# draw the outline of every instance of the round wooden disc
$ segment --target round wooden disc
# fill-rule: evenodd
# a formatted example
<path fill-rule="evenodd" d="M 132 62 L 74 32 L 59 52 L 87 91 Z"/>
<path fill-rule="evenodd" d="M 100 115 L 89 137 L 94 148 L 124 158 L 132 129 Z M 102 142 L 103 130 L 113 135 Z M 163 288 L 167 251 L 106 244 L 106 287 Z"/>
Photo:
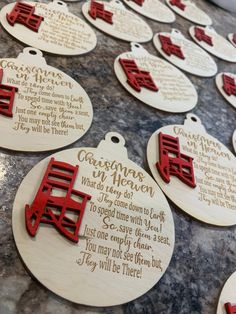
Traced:
<path fill-rule="evenodd" d="M 236 157 L 222 144 L 218 140 L 207 134 L 198 117 L 192 114 L 188 114 L 186 119 L 184 125 L 173 125 L 165 126 L 155 132 L 151 137 L 148 143 L 147 152 L 148 164 L 155 179 L 166 195 L 178 206 L 183 210 L 195 218 L 207 223 L 220 226 L 236 225 L 236 188 L 235 184 L 236 170 Z M 193 162 L 196 187 L 192 188 L 182 182 L 177 176 L 170 176 L 170 183 L 165 183 L 161 177 L 157 169 L 156 164 L 159 160 L 159 139 L 158 134 L 161 132 L 179 139 L 181 153 L 194 158 Z"/>
<path fill-rule="evenodd" d="M 124 140 L 118 133 L 107 133 L 105 140 L 101 141 L 97 149 L 85 147 L 66 150 L 52 155 L 56 160 L 79 166 L 79 170 L 73 189 L 92 195 L 86 206 L 79 233 L 79 242 L 75 244 L 68 240 L 51 225 L 40 224 L 35 238 L 30 237 L 26 230 L 25 223 L 25 204 L 32 204 L 48 164 L 50 157 L 43 160 L 32 169 L 21 183 L 14 202 L 12 219 L 14 239 L 20 254 L 29 271 L 46 287 L 62 297 L 74 302 L 94 306 L 111 306 L 128 302 L 144 294 L 157 283 L 164 273 L 170 261 L 173 252 L 174 242 L 174 225 L 171 211 L 164 195 L 155 182 L 143 169 L 128 159 Z M 53 191 L 53 196 L 62 196 L 57 190 Z"/>
<path fill-rule="evenodd" d="M 211 56 L 198 46 L 191 41 L 185 38 L 182 33 L 178 30 L 172 29 L 171 33 L 162 32 L 155 34 L 153 39 L 154 45 L 160 54 L 170 62 L 177 66 L 185 71 L 195 75 L 205 77 L 209 77 L 214 76 L 217 72 L 217 66 Z M 162 46 L 160 41 L 158 37 L 159 34 L 171 38 L 172 43 L 178 45 L 181 49 L 185 58 L 186 59 L 181 59 L 173 54 L 169 56 L 162 50 Z"/>
<path fill-rule="evenodd" d="M 170 112 L 185 112 L 191 110 L 197 104 L 198 96 L 194 87 L 188 78 L 179 70 L 164 60 L 150 54 L 139 44 L 135 43 L 131 43 L 131 52 L 127 52 L 120 55 L 115 59 L 114 66 L 115 72 L 121 84 L 135 97 L 147 104 L 155 108 Z M 141 92 L 138 92 L 129 85 L 124 71 L 119 61 L 120 58 L 134 60 L 139 68 L 140 69 L 150 72 L 151 76 L 159 90 L 156 92 L 143 87 L 141 88 Z"/>
<path fill-rule="evenodd" d="M 34 32 L 22 24 L 16 23 L 12 27 L 8 22 L 6 18 L 6 14 L 9 14 L 12 10 L 16 3 L 12 3 L 5 6 L 0 13 L 0 21 L 3 27 L 14 37 L 28 45 L 51 53 L 62 55 L 80 55 L 89 52 L 95 48 L 97 41 L 95 33 L 89 25 L 81 19 L 68 12 L 67 4 L 60 0 L 52 0 L 54 1 L 48 4 L 37 2 L 26 2 L 35 7 L 35 14 L 45 17 L 41 23 L 38 32 Z"/>
<path fill-rule="evenodd" d="M 225 303 L 231 303 L 232 306 L 236 306 L 236 297 L 235 293 L 236 279 L 236 272 L 234 272 L 228 279 L 225 284 L 222 290 L 219 300 L 216 314 L 226 314 Z"/>
<path fill-rule="evenodd" d="M 223 88 L 223 74 L 224 74 L 230 77 L 234 78 L 234 79 L 236 83 L 236 75 L 231 73 L 220 73 L 215 77 L 216 85 L 218 89 L 224 98 L 235 108 L 236 108 L 236 96 L 234 95 L 227 95 Z"/>
<path fill-rule="evenodd" d="M 167 5 L 168 4 L 171 9 L 184 18 L 193 22 L 197 24 L 204 25 L 210 25 L 212 24 L 212 20 L 211 19 L 204 11 L 197 7 L 195 3 L 190 0 L 182 0 L 182 3 L 186 6 L 184 10 L 182 10 L 176 6 L 170 4 L 170 1 L 172 0 L 166 0 Z"/>
<path fill-rule="evenodd" d="M 141 6 L 136 3 L 132 0 L 124 0 L 125 3 L 131 8 L 135 11 L 144 16 L 159 22 L 166 23 L 171 23 L 175 21 L 175 16 L 174 14 L 168 7 L 158 0 L 145 0 Z"/>
<path fill-rule="evenodd" d="M 235 153 L 236 153 L 236 129 L 233 134 L 233 145 Z"/>
<path fill-rule="evenodd" d="M 208 45 L 207 43 L 203 41 L 199 41 L 195 38 L 194 31 L 194 26 L 190 27 L 189 32 L 194 41 L 203 48 L 209 52 L 213 55 L 223 60 L 225 60 L 229 62 L 236 62 L 236 49 L 231 45 L 227 39 L 216 33 L 216 31 L 211 27 L 198 27 L 202 29 L 203 29 L 205 33 L 211 37 L 212 37 L 213 42 L 213 46 Z"/>
<path fill-rule="evenodd" d="M 17 59 L 0 59 L 0 66 L 3 70 L 3 78 L 2 83 L 19 88 L 17 93 L 16 91 L 13 106 L 13 117 L 11 118 L 0 114 L 0 146 L 6 148 L 21 151 L 43 151 L 55 149 L 68 145 L 76 141 L 86 133 L 92 123 L 93 113 L 92 105 L 90 100 L 84 89 L 73 79 L 61 71 L 53 67 L 47 65 L 41 51 L 29 47 L 24 49 Z"/>
<path fill-rule="evenodd" d="M 228 38 L 231 44 L 236 48 L 236 44 L 233 40 L 234 33 L 233 35 L 233 33 L 229 33 L 231 34 L 228 34 Z"/>
<path fill-rule="evenodd" d="M 136 14 L 126 9 L 122 2 L 118 0 L 112 0 L 109 2 L 98 1 L 99 3 L 104 4 L 104 8 L 108 11 L 113 13 L 112 20 L 114 24 L 110 24 L 103 20 L 99 18 L 94 19 L 90 16 L 88 12 L 90 7 L 90 1 L 84 3 L 82 7 L 82 11 L 86 19 L 92 24 L 100 30 L 107 34 L 119 39 L 131 42 L 147 42 L 152 39 L 153 33 L 151 29 L 147 23 Z"/>

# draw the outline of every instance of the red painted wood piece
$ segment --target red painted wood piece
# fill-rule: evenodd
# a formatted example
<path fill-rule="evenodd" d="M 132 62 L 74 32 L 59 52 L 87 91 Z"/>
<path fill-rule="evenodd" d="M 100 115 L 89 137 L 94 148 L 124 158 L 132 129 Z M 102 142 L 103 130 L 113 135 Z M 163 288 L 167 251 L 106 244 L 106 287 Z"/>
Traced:
<path fill-rule="evenodd" d="M 233 41 L 236 45 L 236 34 L 233 34 Z"/>
<path fill-rule="evenodd" d="M 0 69 L 0 114 L 1 114 L 8 117 L 13 117 L 13 109 L 15 94 L 18 90 L 18 88 L 12 86 L 1 84 L 3 76 L 3 69 Z"/>
<path fill-rule="evenodd" d="M 35 10 L 35 7 L 25 3 L 17 2 L 11 12 L 11 13 L 6 15 L 7 20 L 10 25 L 12 26 L 16 23 L 22 24 L 23 25 L 35 32 L 38 32 L 41 23 L 44 19 L 43 17 L 38 15 L 34 14 Z"/>
<path fill-rule="evenodd" d="M 78 235 L 84 212 L 87 202 L 91 197 L 90 195 L 74 189 L 73 188 L 77 175 L 79 166 L 73 166 L 65 162 L 57 161 L 53 158 L 51 158 L 39 188 L 32 204 L 33 205 L 25 205 L 25 216 L 26 228 L 30 236 L 34 237 L 36 234 L 39 227 L 40 223 L 48 224 L 53 226 L 64 236 L 68 239 L 74 242 L 78 242 Z M 55 191 L 61 191 L 64 196 L 56 196 Z M 72 217 L 68 215 L 73 215 L 73 219 Z"/>
<path fill-rule="evenodd" d="M 195 35 L 194 33 L 195 38 L 199 41 L 203 41 L 208 44 L 208 45 L 213 46 L 213 42 L 212 37 L 206 34 L 204 30 L 198 27 L 194 27 L 194 29 Z"/>
<path fill-rule="evenodd" d="M 181 47 L 172 43 L 171 38 L 160 34 L 159 33 L 158 37 L 162 46 L 161 47 L 164 52 L 169 56 L 174 55 L 179 58 L 184 60 L 185 58 L 183 53 Z"/>
<path fill-rule="evenodd" d="M 181 0 L 171 0 L 170 3 L 172 6 L 176 6 L 177 7 L 183 11 L 185 10 L 186 5 L 181 2 Z"/>
<path fill-rule="evenodd" d="M 227 302 L 229 303 L 225 303 L 225 309 L 227 314 L 235 314 L 236 312 L 236 305 L 232 306 L 231 303 Z"/>
<path fill-rule="evenodd" d="M 145 0 L 131 0 L 137 4 L 137 5 L 142 6 Z"/>
<path fill-rule="evenodd" d="M 108 11 L 104 9 L 104 4 L 96 2 L 96 1 L 91 0 L 90 4 L 90 8 L 88 12 L 91 17 L 95 20 L 97 19 L 95 18 L 99 18 L 110 24 L 114 24 L 113 23 L 112 19 L 113 13 Z"/>
<path fill-rule="evenodd" d="M 223 84 L 223 89 L 227 95 L 231 96 L 232 95 L 236 96 L 236 86 L 234 78 L 231 77 L 226 75 L 227 74 L 223 74 L 222 76 Z"/>
<path fill-rule="evenodd" d="M 119 62 L 123 69 L 126 75 L 127 79 L 127 83 L 134 89 L 138 92 L 141 92 L 141 87 L 144 87 L 150 90 L 157 92 L 158 88 L 154 82 L 150 74 L 150 72 L 141 70 L 138 67 L 135 61 L 130 59 L 121 59 L 120 57 Z"/>
<path fill-rule="evenodd" d="M 187 185 L 192 188 L 196 188 L 193 165 L 193 158 L 181 153 L 180 150 L 179 139 L 177 136 L 176 138 L 166 134 L 159 133 L 158 138 L 159 136 L 159 160 L 156 164 L 157 169 L 160 175 L 165 182 L 168 183 L 170 182 L 170 176 L 172 175 L 178 177 L 181 181 Z"/>

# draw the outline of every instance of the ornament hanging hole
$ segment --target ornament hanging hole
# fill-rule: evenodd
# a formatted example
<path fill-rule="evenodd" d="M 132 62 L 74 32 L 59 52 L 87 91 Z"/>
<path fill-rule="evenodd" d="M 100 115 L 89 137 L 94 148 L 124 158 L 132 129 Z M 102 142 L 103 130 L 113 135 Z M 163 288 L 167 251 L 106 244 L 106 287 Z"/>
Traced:
<path fill-rule="evenodd" d="M 112 136 L 111 139 L 112 142 L 116 144 L 118 144 L 120 141 L 118 137 L 116 136 Z"/>
<path fill-rule="evenodd" d="M 193 122 L 197 122 L 197 118 L 193 116 L 192 115 L 191 119 Z"/>
<path fill-rule="evenodd" d="M 29 54 L 33 55 L 37 55 L 37 52 L 34 50 L 29 50 Z"/>
<path fill-rule="evenodd" d="M 113 144 L 121 146 L 119 147 L 125 146 L 125 140 L 119 133 L 115 132 L 110 132 L 106 134 L 105 139 L 107 142 Z"/>
<path fill-rule="evenodd" d="M 60 1 L 54 0 L 56 5 L 57 5 L 61 7 L 65 6 L 63 7 L 67 6 L 65 5 L 67 4 L 62 1 Z"/>
<path fill-rule="evenodd" d="M 206 131 L 203 125 L 202 124 L 201 120 L 197 115 L 193 114 L 187 114 L 186 117 L 184 124 L 185 125 L 191 128 L 191 129 L 195 129 L 200 130 L 205 133 Z"/>
<path fill-rule="evenodd" d="M 190 120 L 190 123 L 192 123 L 200 125 L 202 124 L 200 118 L 194 114 L 190 114 L 192 113 L 188 114 L 187 115 L 186 117 L 189 122 Z"/>

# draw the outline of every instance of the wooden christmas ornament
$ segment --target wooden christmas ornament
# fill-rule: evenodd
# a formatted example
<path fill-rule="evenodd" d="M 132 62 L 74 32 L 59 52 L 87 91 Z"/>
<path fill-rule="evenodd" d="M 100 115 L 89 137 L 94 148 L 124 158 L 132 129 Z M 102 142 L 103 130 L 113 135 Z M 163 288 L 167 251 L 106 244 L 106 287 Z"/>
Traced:
<path fill-rule="evenodd" d="M 118 0 L 111 0 L 110 2 L 100 1 L 96 1 L 92 0 L 85 3 L 82 7 L 82 11 L 86 19 L 92 24 L 100 30 L 107 34 L 125 41 L 147 42 L 152 39 L 153 33 L 151 29 L 145 21 L 141 19 L 138 15 L 126 9 L 122 2 Z"/>
<path fill-rule="evenodd" d="M 172 214 L 164 195 L 155 182 L 145 171 L 128 158 L 124 139 L 119 133 L 110 132 L 100 143 L 97 148 L 84 147 L 67 150 L 57 153 L 43 160 L 33 168 L 22 182 L 15 198 L 12 217 L 14 238 L 19 252 L 26 266 L 33 275 L 37 279 L 50 290 L 64 298 L 77 303 L 95 306 L 111 306 L 128 302 L 144 294 L 159 281 L 168 266 L 173 252 L 174 242 L 174 226 Z"/>
<path fill-rule="evenodd" d="M 236 311 L 236 297 L 235 293 L 236 279 L 236 272 L 234 272 L 228 279 L 225 284 L 222 290 L 219 300 L 216 314 L 234 314 Z"/>
<path fill-rule="evenodd" d="M 197 26 L 194 26 L 190 27 L 189 32 L 194 41 L 203 48 L 209 52 L 213 55 L 223 60 L 230 62 L 236 62 L 236 49 L 230 44 L 228 40 L 220 35 L 210 26 L 203 27 Z"/>
<path fill-rule="evenodd" d="M 67 4 L 60 0 L 54 0 L 48 4 L 37 2 L 18 2 L 9 4 L 3 7 L 0 13 L 0 21 L 5 30 L 19 40 L 30 46 L 52 53 L 62 55 L 80 55 L 88 52 L 95 48 L 97 40 L 94 32 L 90 26 L 82 20 L 68 11 Z"/>
<path fill-rule="evenodd" d="M 236 173 L 236 158 L 225 146 L 216 139 L 206 133 L 206 131 L 199 118 L 192 114 L 188 114 L 186 119 L 183 125 L 173 125 L 165 126 L 155 132 L 151 137 L 148 143 L 147 154 L 148 164 L 155 179 L 166 195 L 180 208 L 195 218 L 207 223 L 220 226 L 236 225 L 236 187 L 235 183 Z"/>
<path fill-rule="evenodd" d="M 224 98 L 235 108 L 236 108 L 236 75 L 231 73 L 219 73 L 216 77 L 216 85 L 218 89 Z"/>
<path fill-rule="evenodd" d="M 233 145 L 235 153 L 236 153 L 236 129 L 233 134 Z"/>
<path fill-rule="evenodd" d="M 166 0 L 166 2 L 171 9 L 184 18 L 193 22 L 197 24 L 204 25 L 211 25 L 212 21 L 210 17 L 193 2 L 194 1 L 188 0 Z"/>
<path fill-rule="evenodd" d="M 118 79 L 125 89 L 141 101 L 155 108 L 170 112 L 185 112 L 191 110 L 197 103 L 198 98 L 197 93 L 194 87 L 187 77 L 179 70 L 164 60 L 150 54 L 139 44 L 135 43 L 131 43 L 131 51 L 122 54 L 117 57 L 114 63 L 114 69 Z"/>
<path fill-rule="evenodd" d="M 61 71 L 48 65 L 43 57 L 42 52 L 34 48 L 28 47 L 15 59 L 10 59 L 6 58 L 0 59 L 0 130 L 1 134 L 0 141 L 0 146 L 9 149 L 20 151 L 45 151 L 59 148 L 70 144 L 77 140 L 85 134 L 91 125 L 93 116 L 92 104 L 88 96 L 82 87 L 70 77 Z"/>
<path fill-rule="evenodd" d="M 163 32 L 155 34 L 153 39 L 154 45 L 160 54 L 169 61 L 178 67 L 192 74 L 204 77 L 209 77 L 214 76 L 217 72 L 217 66 L 211 56 L 198 46 L 191 41 L 185 38 L 183 34 L 177 29 L 172 29 L 171 33 Z"/>
<path fill-rule="evenodd" d="M 168 7 L 158 0 L 124 0 L 125 3 L 131 8 L 135 11 L 144 16 L 156 21 L 164 23 L 171 23 L 175 21 L 175 16 L 174 14 Z"/>
<path fill-rule="evenodd" d="M 232 45 L 236 48 L 236 33 L 234 34 L 235 33 L 230 33 L 229 35 L 228 33 L 228 38 Z"/>

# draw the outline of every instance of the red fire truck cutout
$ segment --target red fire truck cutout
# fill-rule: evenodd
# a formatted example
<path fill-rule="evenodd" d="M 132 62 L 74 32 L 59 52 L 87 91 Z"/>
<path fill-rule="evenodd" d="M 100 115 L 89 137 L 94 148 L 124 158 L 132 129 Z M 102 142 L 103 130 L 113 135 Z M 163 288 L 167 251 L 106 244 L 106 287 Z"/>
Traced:
<path fill-rule="evenodd" d="M 96 2 L 96 1 L 91 0 L 89 12 L 88 12 L 91 17 L 95 20 L 97 19 L 95 18 L 99 18 L 110 24 L 114 24 L 113 23 L 112 19 L 113 13 L 105 10 L 104 8 L 104 4 Z"/>
<path fill-rule="evenodd" d="M 13 106 L 14 102 L 15 94 L 18 90 L 18 88 L 12 86 L 1 84 L 3 77 L 3 69 L 0 69 L 0 114 L 1 114 L 8 117 L 13 117 Z"/>
<path fill-rule="evenodd" d="M 208 44 L 208 45 L 213 46 L 213 44 L 212 37 L 206 34 L 204 30 L 198 27 L 194 27 L 194 29 L 195 35 L 194 33 L 195 38 L 199 41 L 203 41 Z"/>
<path fill-rule="evenodd" d="M 183 11 L 185 10 L 186 5 L 181 2 L 181 0 L 171 0 L 170 3 L 172 6 L 176 6 L 177 7 Z"/>
<path fill-rule="evenodd" d="M 142 6 L 145 0 L 131 0 L 137 4 L 137 5 Z"/>
<path fill-rule="evenodd" d="M 180 150 L 179 138 L 176 138 L 166 134 L 159 133 L 159 160 L 156 164 L 157 169 L 160 175 L 165 182 L 168 183 L 170 182 L 170 176 L 172 175 L 177 177 L 184 183 L 194 189 L 196 186 L 194 175 L 193 164 L 193 158 L 181 153 Z"/>
<path fill-rule="evenodd" d="M 180 46 L 173 44 L 170 38 L 171 37 L 169 37 L 162 35 L 159 34 L 158 37 L 160 41 L 161 45 L 161 49 L 169 56 L 174 55 L 179 58 L 184 60 L 185 58 Z"/>
<path fill-rule="evenodd" d="M 235 97 L 236 95 L 236 86 L 234 78 L 231 77 L 225 74 L 222 75 L 223 85 L 223 89 L 228 96 L 234 95 Z"/>
<path fill-rule="evenodd" d="M 236 45 L 236 34 L 233 34 L 233 41 Z"/>
<path fill-rule="evenodd" d="M 132 88 L 138 92 L 141 92 L 141 87 L 144 87 L 150 90 L 157 92 L 158 88 L 152 78 L 150 74 L 150 72 L 142 70 L 139 69 L 135 61 L 134 60 L 126 59 L 121 59 L 120 57 L 119 62 L 120 64 L 125 73 L 127 78 L 127 82 Z"/>
<path fill-rule="evenodd" d="M 53 226 L 64 236 L 68 239 L 74 242 L 78 242 L 78 235 L 87 201 L 91 199 L 91 196 L 80 191 L 73 189 L 79 166 L 73 166 L 65 162 L 57 161 L 53 158 L 51 158 L 38 191 L 31 206 L 26 204 L 25 209 L 25 220 L 28 233 L 33 237 L 36 235 L 40 223 L 48 224 Z M 55 196 L 55 190 L 59 190 L 66 194 L 64 196 Z M 69 218 L 68 214 L 72 214 L 77 218 L 73 219 Z M 79 201 L 75 200 L 76 197 Z"/>
<path fill-rule="evenodd" d="M 232 306 L 231 303 L 225 303 L 225 309 L 227 314 L 235 314 L 236 312 L 236 305 Z"/>
<path fill-rule="evenodd" d="M 13 8 L 10 14 L 7 14 L 6 17 L 8 22 L 12 27 L 16 23 L 22 24 L 23 25 L 35 32 L 38 32 L 41 22 L 45 19 L 41 16 L 37 16 L 39 15 L 34 14 L 35 10 L 35 7 L 25 3 L 17 2 Z"/>

